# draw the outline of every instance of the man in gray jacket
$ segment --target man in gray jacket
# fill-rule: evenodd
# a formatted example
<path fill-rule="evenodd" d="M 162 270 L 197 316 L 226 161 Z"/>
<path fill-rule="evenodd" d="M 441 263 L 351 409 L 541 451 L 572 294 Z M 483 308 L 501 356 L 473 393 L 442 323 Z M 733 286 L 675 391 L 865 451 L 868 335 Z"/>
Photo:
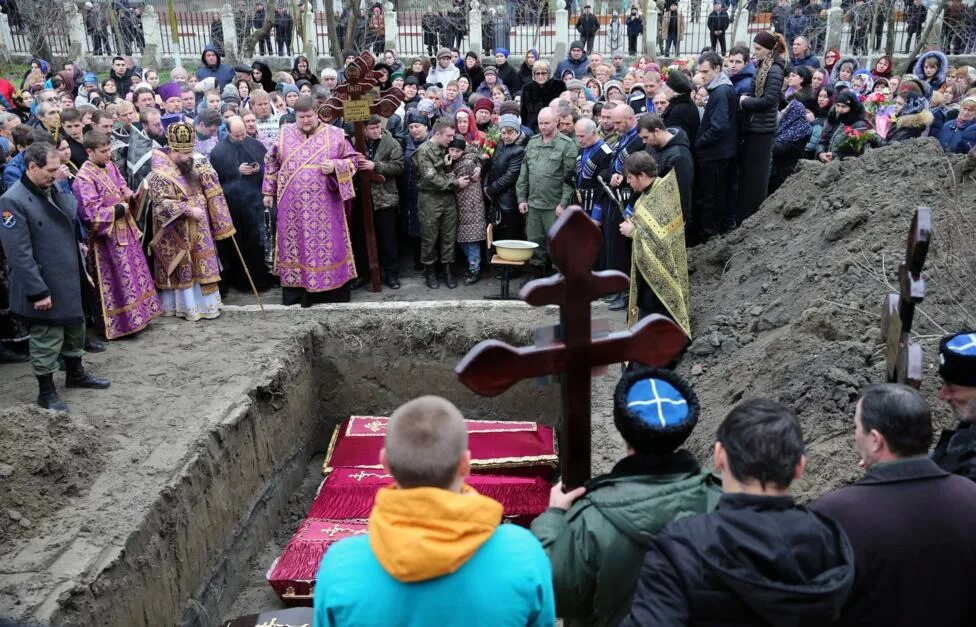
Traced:
<path fill-rule="evenodd" d="M 44 408 L 68 412 L 68 407 L 58 396 L 52 377 L 58 369 L 58 354 L 64 355 L 67 370 L 66 387 L 106 389 L 111 382 L 86 372 L 82 364 L 84 351 L 85 329 L 81 292 L 84 268 L 76 234 L 77 203 L 72 194 L 58 191 L 53 184 L 61 165 L 58 152 L 52 144 L 37 141 L 24 152 L 25 175 L 0 197 L 0 239 L 10 267 L 10 312 L 31 324 L 30 354 L 32 367 L 39 384 L 38 404 Z M 120 204 L 118 210 L 127 211 Z"/>

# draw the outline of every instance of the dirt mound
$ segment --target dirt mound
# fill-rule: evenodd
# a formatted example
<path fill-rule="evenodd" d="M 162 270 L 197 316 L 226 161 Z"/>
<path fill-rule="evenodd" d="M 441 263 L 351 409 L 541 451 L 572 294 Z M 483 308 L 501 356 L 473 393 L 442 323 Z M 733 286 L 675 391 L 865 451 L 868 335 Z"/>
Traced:
<path fill-rule="evenodd" d="M 67 414 L 46 411 L 34 406 L 22 405 L 0 412 L 0 442 L 4 443 L 0 450 L 0 544 L 15 537 L 32 533 L 32 529 L 42 520 L 65 505 L 67 499 L 80 495 L 88 488 L 104 461 L 103 443 L 94 429 Z"/>
<path fill-rule="evenodd" d="M 683 374 L 693 376 L 705 413 L 691 445 L 697 453 L 708 456 L 715 428 L 730 407 L 743 398 L 766 396 L 785 402 L 799 411 L 808 445 L 808 475 L 797 488 L 802 497 L 813 497 L 860 475 L 852 446 L 854 401 L 863 385 L 884 380 L 880 330 L 881 303 L 886 293 L 897 290 L 897 266 L 903 258 L 913 210 L 924 205 L 933 209 L 933 240 L 926 265 L 927 296 L 915 318 L 914 336 L 922 344 L 927 367 L 923 389 L 943 427 L 952 421 L 946 407 L 936 399 L 938 339 L 942 334 L 976 324 L 976 289 L 971 282 L 976 270 L 976 222 L 970 210 L 976 203 L 976 182 L 970 174 L 971 160 L 945 155 L 934 139 L 920 139 L 868 152 L 860 158 L 825 164 L 807 162 L 735 232 L 690 250 L 694 341 L 680 367 Z"/>

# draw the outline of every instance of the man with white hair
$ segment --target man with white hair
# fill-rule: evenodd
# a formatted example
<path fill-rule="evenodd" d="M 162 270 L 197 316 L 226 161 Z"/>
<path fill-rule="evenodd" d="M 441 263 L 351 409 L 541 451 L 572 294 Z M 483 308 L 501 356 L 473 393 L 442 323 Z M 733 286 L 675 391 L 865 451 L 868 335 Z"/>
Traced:
<path fill-rule="evenodd" d="M 551 566 L 539 542 L 528 531 L 516 525 L 502 524 L 503 505 L 477 493 L 464 482 L 471 470 L 471 455 L 463 416 L 452 403 L 437 396 L 423 396 L 401 406 L 391 415 L 379 461 L 396 484 L 379 490 L 369 519 L 368 534 L 344 539 L 332 545 L 321 561 L 314 591 L 315 625 L 435 624 L 447 620 L 452 624 L 549 626 L 556 624 Z M 410 621 L 404 621 L 405 608 L 409 608 Z"/>

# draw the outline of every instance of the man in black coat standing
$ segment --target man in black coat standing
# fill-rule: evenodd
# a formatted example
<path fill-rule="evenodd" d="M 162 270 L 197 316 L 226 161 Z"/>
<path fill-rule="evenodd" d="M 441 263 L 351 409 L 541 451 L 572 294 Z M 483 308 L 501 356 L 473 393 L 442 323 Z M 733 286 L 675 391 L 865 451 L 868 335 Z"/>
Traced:
<path fill-rule="evenodd" d="M 976 516 L 976 484 L 939 468 L 926 454 L 933 432 L 929 407 L 919 392 L 901 384 L 882 384 L 868 387 L 856 406 L 854 443 L 867 474 L 857 482 L 826 495 L 814 503 L 811 508 L 836 520 L 847 533 L 854 550 L 857 569 L 854 589 L 837 625 L 865 627 L 900 625 L 976 625 L 976 599 L 969 589 L 976 575 L 976 536 L 971 532 Z"/>
<path fill-rule="evenodd" d="M 939 391 L 939 398 L 950 404 L 956 417 L 960 422 L 956 429 L 943 431 L 932 455 L 933 460 L 944 470 L 976 481 L 976 331 L 967 331 L 944 337 L 940 343 L 940 373 L 944 382 Z"/>
<path fill-rule="evenodd" d="M 690 224 L 693 198 L 694 170 L 694 161 L 690 148 L 690 142 L 683 129 L 675 127 L 666 127 L 665 122 L 656 114 L 649 114 L 641 117 L 638 123 L 639 134 L 647 150 L 654 158 L 657 164 L 657 176 L 662 178 L 673 170 L 678 184 L 682 209 L 686 231 L 686 239 L 689 234 L 687 230 Z"/>
<path fill-rule="evenodd" d="M 584 44 L 587 55 L 592 54 L 594 41 L 595 37 L 599 30 L 600 26 L 597 16 L 593 14 L 591 5 L 585 5 L 582 12 L 577 21 L 576 28 Z"/>
<path fill-rule="evenodd" d="M 698 63 L 698 72 L 709 95 L 694 144 L 694 152 L 697 166 L 692 225 L 693 241 L 700 243 L 734 226 L 734 220 L 727 208 L 727 186 L 729 166 L 736 154 L 736 113 L 735 90 L 729 78 L 722 72 L 722 58 L 716 52 L 708 52 L 700 56 Z"/>
<path fill-rule="evenodd" d="M 795 504 L 788 486 L 802 475 L 805 466 L 804 445 L 799 422 L 792 410 L 771 400 L 755 399 L 738 404 L 719 426 L 714 449 L 715 465 L 722 478 L 723 493 L 716 511 L 671 521 L 654 539 L 646 556 L 629 616 L 621 624 L 628 627 L 720 624 L 725 625 L 790 625 L 797 627 L 829 625 L 836 619 L 849 595 L 855 576 L 854 557 L 850 542 L 838 524 L 825 516 Z"/>
<path fill-rule="evenodd" d="M 0 237 L 10 270 L 10 312 L 30 325 L 30 354 L 32 367 L 39 384 L 38 404 L 45 409 L 68 411 L 68 407 L 58 396 L 53 380 L 59 354 L 64 356 L 67 371 L 66 386 L 102 389 L 109 387 L 109 381 L 87 373 L 82 364 L 85 339 L 85 327 L 82 306 L 82 281 L 86 275 L 77 237 L 77 202 L 71 193 L 60 192 L 53 184 L 62 164 L 57 149 L 47 142 L 37 142 L 25 149 L 24 160 L 26 168 L 24 176 L 0 197 Z M 127 211 L 120 204 L 117 211 Z"/>

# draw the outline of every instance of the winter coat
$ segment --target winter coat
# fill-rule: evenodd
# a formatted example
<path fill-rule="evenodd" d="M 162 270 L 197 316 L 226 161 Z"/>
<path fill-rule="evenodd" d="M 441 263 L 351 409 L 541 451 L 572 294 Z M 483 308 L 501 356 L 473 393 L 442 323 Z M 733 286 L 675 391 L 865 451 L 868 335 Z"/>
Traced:
<path fill-rule="evenodd" d="M 727 31 L 730 25 L 730 18 L 728 12 L 723 8 L 720 12 L 712 11 L 707 18 L 707 27 L 710 33 L 717 31 L 724 33 Z"/>
<path fill-rule="evenodd" d="M 970 152 L 976 144 L 976 120 L 971 121 L 960 128 L 958 118 L 945 124 L 942 128 L 939 134 L 939 140 L 942 146 L 947 153 L 951 153 L 964 154 Z"/>
<path fill-rule="evenodd" d="M 839 72 L 841 67 L 846 63 L 850 63 L 853 65 L 852 74 L 860 68 L 859 60 L 855 57 L 840 57 L 831 70 L 831 76 L 830 85 L 836 85 L 839 80 Z"/>
<path fill-rule="evenodd" d="M 737 148 L 736 96 L 730 80 L 724 73 L 719 73 L 707 87 L 709 95 L 694 144 L 694 151 L 697 161 L 704 162 L 732 159 L 736 154 Z"/>
<path fill-rule="evenodd" d="M 662 118 L 666 125 L 681 128 L 685 133 L 689 139 L 696 138 L 701 121 L 701 115 L 697 107 L 689 94 L 677 94 L 672 97 Z"/>
<path fill-rule="evenodd" d="M 639 36 L 643 34 L 644 30 L 644 25 L 643 18 L 639 15 L 636 16 L 628 15 L 626 22 L 627 36 Z"/>
<path fill-rule="evenodd" d="M 812 132 L 811 126 L 806 118 L 807 109 L 800 100 L 792 99 L 780 116 L 779 124 L 775 140 L 775 144 L 789 144 L 801 142 L 799 145 L 802 149 Z"/>
<path fill-rule="evenodd" d="M 791 16 L 791 9 L 787 6 L 776 5 L 778 6 L 773 7 L 771 14 L 771 23 L 776 33 L 781 34 L 785 36 L 787 31 L 789 20 Z"/>
<path fill-rule="evenodd" d="M 559 62 L 553 75 L 555 77 L 560 78 L 566 70 L 572 71 L 576 79 L 582 79 L 586 75 L 589 68 L 589 60 L 587 55 L 584 51 L 579 60 L 568 57 Z"/>
<path fill-rule="evenodd" d="M 3 190 L 10 190 L 21 178 L 24 174 L 26 170 L 24 162 L 24 155 L 22 151 L 13 156 L 3 169 Z"/>
<path fill-rule="evenodd" d="M 850 112 L 843 119 L 837 116 L 836 112 L 833 108 L 827 118 L 817 149 L 816 155 L 828 152 L 833 153 L 835 160 L 859 155 L 848 148 L 841 148 L 840 145 L 844 140 L 847 128 L 863 132 L 871 129 L 864 117 L 863 110 L 858 113 Z M 880 140 L 875 140 L 865 145 L 865 150 L 869 147 L 876 147 L 881 144 Z"/>
<path fill-rule="evenodd" d="M 510 145 L 505 145 L 503 141 L 500 141 L 491 157 L 489 169 L 485 178 L 486 195 L 493 201 L 500 211 L 508 213 L 517 211 L 518 205 L 516 194 L 516 183 L 520 172 L 525 150 L 524 146 L 517 141 Z"/>
<path fill-rule="evenodd" d="M 482 191 L 482 183 L 478 180 L 474 180 L 466 188 L 457 190 L 458 219 L 457 230 L 457 243 L 481 242 L 486 239 L 486 228 L 485 209 Z M 476 154 L 467 151 L 452 165 L 452 171 L 455 177 L 471 176 L 477 168 L 481 167 L 481 162 Z"/>
<path fill-rule="evenodd" d="M 976 574 L 976 539 L 973 535 L 971 521 L 976 520 L 976 483 L 946 472 L 926 457 L 915 457 L 872 466 L 859 481 L 828 494 L 811 505 L 812 509 L 837 521 L 847 534 L 853 548 L 857 567 L 854 588 L 837 627 L 879 627 L 893 625 L 976 625 L 976 599 L 967 586 Z"/>
<path fill-rule="evenodd" d="M 715 512 L 682 518 L 667 525 L 653 540 L 645 559 L 631 611 L 622 624 L 627 627 L 650 625 L 726 626 L 785 625 L 800 627 L 828 625 L 837 617 L 852 588 L 855 571 L 853 548 L 840 526 L 826 516 L 796 505 L 790 496 L 766 496 L 737 493 L 723 495 Z"/>
<path fill-rule="evenodd" d="M 659 34 L 660 41 L 667 41 L 670 21 L 674 17 L 671 11 L 666 10 L 661 14 Z M 684 38 L 685 30 L 685 17 L 679 10 L 677 13 L 677 39 L 679 42 Z"/>
<path fill-rule="evenodd" d="M 819 58 L 811 52 L 811 53 L 801 58 L 794 58 L 792 64 L 794 67 L 799 66 L 805 66 L 810 68 L 811 70 L 820 69 L 821 65 Z"/>
<path fill-rule="evenodd" d="M 945 83 L 948 65 L 948 60 L 946 56 L 943 52 L 936 50 L 931 50 L 919 56 L 913 71 L 914 75 L 928 82 L 934 91 L 941 88 Z M 925 79 L 924 68 L 924 63 L 928 58 L 933 58 L 937 60 L 939 64 L 938 70 L 935 76 L 930 79 Z"/>
<path fill-rule="evenodd" d="M 576 29 L 584 38 L 590 35 L 594 35 L 600 30 L 600 25 L 597 16 L 591 13 L 592 14 L 582 14 L 579 18 L 576 25 Z"/>
<path fill-rule="evenodd" d="M 491 89 L 494 87 L 500 87 L 504 90 L 506 100 L 510 100 L 512 97 L 508 88 L 502 81 L 496 81 L 495 85 L 490 88 L 484 80 L 483 80 L 476 88 L 475 92 L 480 95 L 486 98 L 491 98 Z"/>
<path fill-rule="evenodd" d="M 201 54 L 201 66 L 197 68 L 195 75 L 198 82 L 210 77 L 214 77 L 217 84 L 217 89 L 221 90 L 228 84 L 232 84 L 235 77 L 235 72 L 232 66 L 227 65 L 220 62 L 220 54 L 217 48 L 211 44 L 207 44 Z M 207 52 L 215 52 L 218 56 L 218 64 L 214 67 L 207 66 L 204 57 Z M 119 94 L 125 94 L 122 90 L 122 86 L 119 86 Z"/>
<path fill-rule="evenodd" d="M 928 11 L 926 5 L 915 6 L 914 2 L 909 2 L 905 9 L 905 21 L 907 29 L 911 29 L 916 32 L 920 32 L 926 20 Z"/>
<path fill-rule="evenodd" d="M 524 61 L 517 73 L 517 77 L 519 81 L 521 86 L 525 87 L 524 86 L 532 82 L 533 82 L 532 67 L 529 67 Z"/>
<path fill-rule="evenodd" d="M 756 94 L 756 83 L 755 79 L 749 96 L 739 105 L 744 117 L 744 130 L 756 134 L 774 133 L 777 129 L 777 111 L 784 79 L 785 60 L 777 57 L 772 63 L 768 71 L 762 94 Z M 757 75 L 761 70 L 757 68 Z"/>
<path fill-rule="evenodd" d="M 513 96 L 521 90 L 523 85 L 518 72 L 507 61 L 501 65 L 496 65 L 499 80 L 507 86 L 509 91 Z"/>
<path fill-rule="evenodd" d="M 906 140 L 921 137 L 933 122 L 934 118 L 931 112 L 924 110 L 918 113 L 898 117 L 895 128 L 886 139 L 887 144 Z"/>
<path fill-rule="evenodd" d="M 656 159 L 658 177 L 663 177 L 673 170 L 676 176 L 680 194 L 683 215 L 686 223 L 690 223 L 694 177 L 694 161 L 688 136 L 682 128 L 674 127 L 668 127 L 668 132 L 675 136 L 662 148 L 658 149 L 648 148 L 648 152 Z"/>
<path fill-rule="evenodd" d="M 692 454 L 683 450 L 663 457 L 632 455 L 618 462 L 611 473 L 593 479 L 587 485 L 587 492 L 566 511 L 551 507 L 532 523 L 532 532 L 541 541 L 552 564 L 557 613 L 570 625 L 617 625 L 629 611 L 644 555 L 655 534 L 668 523 L 679 517 L 712 511 L 721 494 L 716 481 L 703 471 Z"/>
<path fill-rule="evenodd" d="M 971 423 L 961 423 L 956 430 L 943 430 L 936 446 L 932 453 L 932 459 L 945 471 L 965 477 L 976 482 L 976 429 Z"/>
<path fill-rule="evenodd" d="M 50 201 L 25 175 L 0 197 L 0 238 L 10 271 L 9 282 L 9 307 L 12 314 L 26 321 L 55 326 L 82 324 L 84 320 L 81 295 L 83 263 L 78 245 L 77 216 L 77 201 L 70 192 L 62 192 L 52 185 Z M 52 308 L 44 311 L 36 310 L 33 304 L 47 297 L 52 298 Z"/>
<path fill-rule="evenodd" d="M 427 78 L 427 83 L 437 85 L 443 89 L 450 81 L 456 81 L 460 76 L 460 72 L 456 65 L 451 64 L 446 68 L 441 68 L 438 63 L 428 71 Z"/>
<path fill-rule="evenodd" d="M 729 77 L 735 90 L 736 96 L 747 95 L 751 93 L 753 80 L 756 70 L 755 66 L 750 60 L 740 72 Z"/>
<path fill-rule="evenodd" d="M 394 208 L 399 205 L 399 196 L 397 186 L 397 178 L 404 172 L 404 161 L 403 150 L 400 144 L 387 129 L 383 129 L 381 136 L 374 149 L 368 142 L 367 149 L 367 158 L 375 163 L 374 173 L 386 177 L 383 183 L 375 182 L 371 183 L 373 206 L 375 210 Z"/>
<path fill-rule="evenodd" d="M 279 12 L 276 12 L 274 20 L 275 22 L 275 38 L 277 42 L 291 42 L 293 27 L 293 18 L 287 10 L 283 10 Z"/>
<path fill-rule="evenodd" d="M 541 85 L 534 81 L 525 85 L 522 90 L 521 101 L 521 122 L 538 133 L 537 117 L 540 110 L 547 107 L 552 100 L 560 96 L 566 89 L 565 82 L 556 78 L 551 78 Z"/>
<path fill-rule="evenodd" d="M 476 90 L 484 80 L 484 68 L 479 64 L 471 68 L 463 67 L 461 70 L 461 76 L 464 76 L 468 78 L 469 84 L 472 91 Z"/>
<path fill-rule="evenodd" d="M 801 13 L 800 15 L 795 14 L 791 15 L 787 21 L 786 34 L 787 41 L 791 41 L 797 37 L 804 35 L 808 28 L 809 18 Z"/>

